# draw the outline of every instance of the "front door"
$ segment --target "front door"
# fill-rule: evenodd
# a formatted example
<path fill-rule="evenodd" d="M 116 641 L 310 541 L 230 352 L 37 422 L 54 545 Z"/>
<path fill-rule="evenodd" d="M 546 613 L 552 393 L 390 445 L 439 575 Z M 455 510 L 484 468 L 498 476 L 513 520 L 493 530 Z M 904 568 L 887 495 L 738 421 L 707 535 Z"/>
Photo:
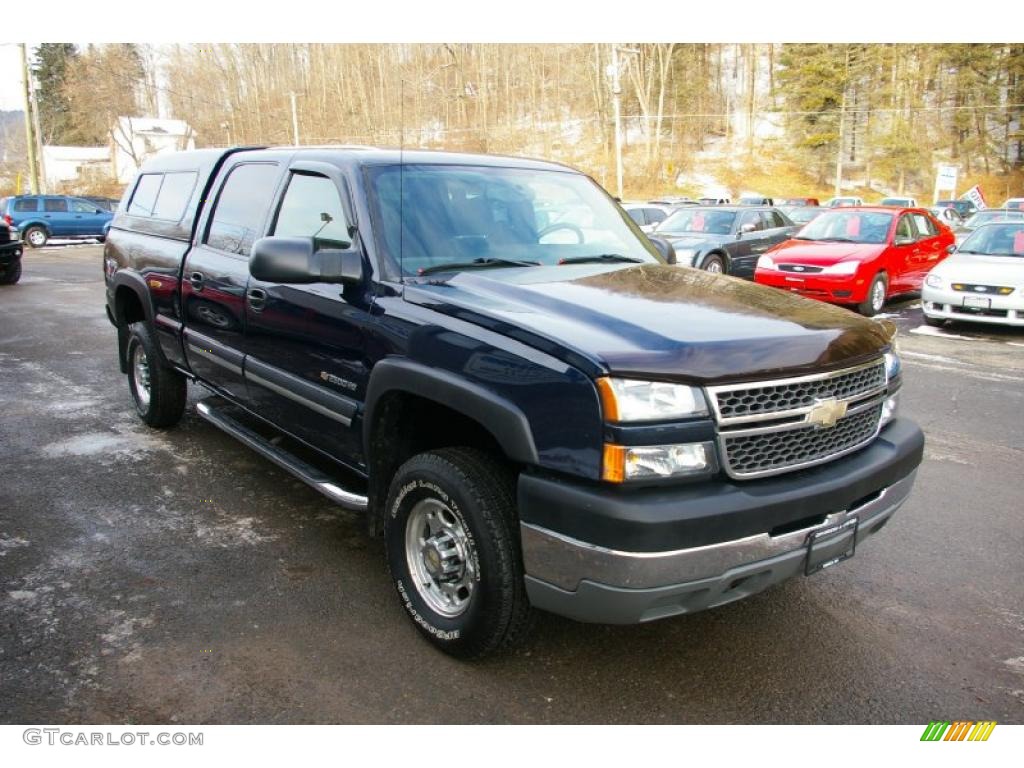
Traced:
<path fill-rule="evenodd" d="M 86 200 L 78 199 L 70 199 L 70 211 L 72 219 L 73 234 L 77 236 L 98 236 L 102 235 L 103 226 L 111 217 L 109 213 L 100 212 L 99 206 Z"/>
<path fill-rule="evenodd" d="M 240 163 L 230 170 L 219 192 L 211 215 L 185 262 L 181 289 L 185 353 L 191 368 L 200 378 L 237 402 L 248 403 L 243 373 L 244 356 L 245 294 L 248 279 L 248 257 L 253 243 L 264 231 L 279 180 L 280 167 L 273 163 Z"/>
<path fill-rule="evenodd" d="M 289 286 L 250 279 L 246 308 L 246 377 L 255 410 L 302 440 L 335 457 L 343 457 L 351 467 L 363 471 L 361 429 L 356 415 L 365 397 L 368 372 L 364 342 L 364 326 L 368 320 L 372 297 L 363 285 L 347 287 L 325 283 Z M 313 238 L 316 250 L 360 248 L 343 177 L 336 167 L 317 162 L 293 163 L 271 232 L 275 236 Z"/>
<path fill-rule="evenodd" d="M 764 223 L 759 210 L 746 210 L 739 214 L 737 225 L 738 240 L 729 247 L 731 259 L 730 274 L 742 277 L 753 277 L 756 262 L 760 255 L 766 251 L 769 246 L 765 236 Z"/>
<path fill-rule="evenodd" d="M 913 278 L 917 256 L 914 251 L 919 248 L 916 239 L 916 235 L 910 214 L 903 214 L 898 219 L 893 236 L 893 244 L 887 266 L 889 274 L 889 291 L 890 295 L 914 290 Z"/>

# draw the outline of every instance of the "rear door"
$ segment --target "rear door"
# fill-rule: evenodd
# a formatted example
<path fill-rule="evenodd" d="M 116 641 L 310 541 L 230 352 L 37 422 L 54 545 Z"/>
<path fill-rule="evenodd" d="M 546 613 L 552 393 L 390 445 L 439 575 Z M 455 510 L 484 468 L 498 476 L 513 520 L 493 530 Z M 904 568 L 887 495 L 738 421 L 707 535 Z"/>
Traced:
<path fill-rule="evenodd" d="M 914 213 L 912 216 L 917 234 L 917 246 L 914 251 L 913 273 L 910 280 L 915 286 L 914 290 L 919 290 L 928 272 L 947 255 L 945 249 L 948 242 L 948 237 L 943 237 L 939 228 L 927 213 Z"/>
<path fill-rule="evenodd" d="M 281 172 L 280 165 L 272 162 L 247 162 L 241 160 L 222 173 L 213 208 L 197 236 L 197 241 L 184 262 L 181 293 L 185 353 L 191 368 L 200 378 L 237 402 L 248 402 L 242 370 L 244 359 L 245 292 L 248 279 L 248 258 L 253 242 L 264 234 Z"/>
<path fill-rule="evenodd" d="M 63 197 L 44 197 L 42 217 L 46 223 L 51 235 L 55 237 L 68 237 L 77 234 L 74 218 L 69 209 L 68 199 Z"/>
<path fill-rule="evenodd" d="M 359 425 L 354 423 L 359 404 L 364 401 L 369 368 L 364 348 L 364 327 L 368 323 L 372 296 L 364 286 L 345 287 L 335 284 L 286 285 L 262 282 L 250 277 L 246 308 L 246 378 L 255 410 L 295 436 L 336 457 L 349 457 L 351 466 L 361 470 L 362 441 Z M 272 236 L 313 238 L 316 250 L 360 248 L 354 224 L 353 209 L 340 168 L 321 162 L 299 161 L 292 163 L 271 231 Z"/>

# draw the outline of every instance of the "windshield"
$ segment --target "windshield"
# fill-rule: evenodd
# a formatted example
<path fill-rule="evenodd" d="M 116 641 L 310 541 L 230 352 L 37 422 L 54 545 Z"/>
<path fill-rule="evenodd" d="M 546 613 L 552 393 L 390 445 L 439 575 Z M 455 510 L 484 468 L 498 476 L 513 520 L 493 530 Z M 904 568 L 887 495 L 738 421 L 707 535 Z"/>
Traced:
<path fill-rule="evenodd" d="M 1006 224 L 991 224 L 980 227 L 963 241 L 956 251 L 962 254 L 980 254 L 1024 258 L 1024 220 L 1020 223 Z"/>
<path fill-rule="evenodd" d="M 656 230 L 659 234 L 666 233 L 672 234 L 691 233 L 714 234 L 730 234 L 736 215 L 736 211 L 694 208 L 677 211 L 660 224 Z"/>
<path fill-rule="evenodd" d="M 1014 212 L 1003 210 L 990 211 L 978 212 L 965 221 L 963 227 L 969 229 L 974 229 L 988 223 L 1006 221 L 1024 221 L 1024 212 Z"/>
<path fill-rule="evenodd" d="M 512 266 L 556 265 L 563 262 L 620 257 L 623 262 L 660 262 L 656 249 L 638 236 L 630 219 L 594 182 L 581 174 L 542 170 L 446 165 L 407 165 L 401 173 L 399 165 L 372 167 L 368 174 L 379 232 L 379 241 L 393 269 L 403 276 L 490 266 Z"/>
<path fill-rule="evenodd" d="M 797 235 L 797 239 L 862 243 L 885 243 L 893 217 L 893 213 L 858 210 L 836 210 L 823 212 L 804 227 Z"/>

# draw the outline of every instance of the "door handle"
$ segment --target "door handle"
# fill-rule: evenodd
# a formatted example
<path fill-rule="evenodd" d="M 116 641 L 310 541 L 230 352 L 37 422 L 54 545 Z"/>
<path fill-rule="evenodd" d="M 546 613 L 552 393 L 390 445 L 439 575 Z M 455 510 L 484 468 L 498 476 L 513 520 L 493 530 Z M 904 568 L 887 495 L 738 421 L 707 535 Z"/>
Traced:
<path fill-rule="evenodd" d="M 189 281 L 196 292 L 203 290 L 204 279 L 204 275 L 200 272 L 193 272 L 189 277 Z"/>
<path fill-rule="evenodd" d="M 258 312 L 264 309 L 267 296 L 265 289 L 254 288 L 247 291 L 247 297 L 249 305 L 254 311 Z"/>

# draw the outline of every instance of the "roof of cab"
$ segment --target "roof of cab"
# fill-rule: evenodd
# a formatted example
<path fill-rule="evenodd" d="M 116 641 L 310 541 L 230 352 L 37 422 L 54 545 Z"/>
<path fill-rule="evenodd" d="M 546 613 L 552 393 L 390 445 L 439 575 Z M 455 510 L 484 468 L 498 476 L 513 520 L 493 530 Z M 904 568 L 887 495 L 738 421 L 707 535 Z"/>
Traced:
<path fill-rule="evenodd" d="M 205 149 L 168 153 L 155 156 L 144 163 L 140 172 L 167 172 L 196 170 L 209 173 L 229 154 L 244 153 L 255 155 L 265 152 L 280 156 L 286 153 L 306 155 L 311 159 L 366 165 L 397 164 L 435 164 L 498 167 L 509 167 L 579 173 L 576 169 L 559 163 L 520 157 L 451 152 L 417 149 L 380 148 L 354 145 L 329 145 L 325 146 L 239 147 L 228 149 Z"/>

